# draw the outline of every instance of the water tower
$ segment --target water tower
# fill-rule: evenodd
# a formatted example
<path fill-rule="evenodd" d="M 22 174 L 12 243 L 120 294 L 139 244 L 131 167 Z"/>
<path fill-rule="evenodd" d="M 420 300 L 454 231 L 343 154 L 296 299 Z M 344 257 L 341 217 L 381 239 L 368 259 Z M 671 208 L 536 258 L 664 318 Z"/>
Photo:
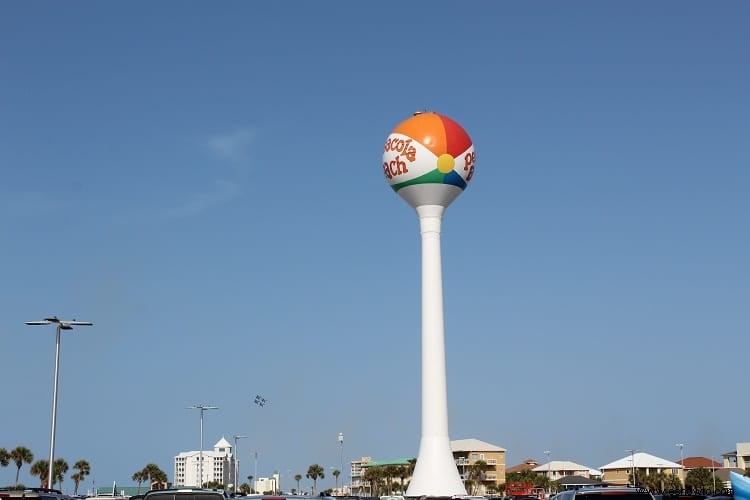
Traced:
<path fill-rule="evenodd" d="M 448 117 L 432 112 L 418 113 L 396 126 L 386 141 L 383 156 L 384 174 L 393 190 L 415 209 L 419 218 L 422 246 L 422 399 L 421 438 L 415 471 L 406 493 L 407 497 L 441 497 L 466 495 L 466 491 L 457 469 L 450 446 L 448 419 L 442 283 L 440 235 L 442 217 L 447 206 L 461 194 L 474 175 L 475 154 L 471 139 L 460 125 Z"/>

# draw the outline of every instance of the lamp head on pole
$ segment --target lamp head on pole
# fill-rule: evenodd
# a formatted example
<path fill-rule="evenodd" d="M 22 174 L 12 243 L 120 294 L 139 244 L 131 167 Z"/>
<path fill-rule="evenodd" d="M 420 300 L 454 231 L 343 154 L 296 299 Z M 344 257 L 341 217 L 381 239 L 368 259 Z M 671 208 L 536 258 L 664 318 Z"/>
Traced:
<path fill-rule="evenodd" d="M 65 330 L 72 330 L 74 326 L 93 326 L 93 322 L 83 321 L 78 321 L 75 319 L 67 321 L 68 320 L 60 320 L 57 316 L 54 316 L 43 319 L 42 321 L 29 321 L 25 322 L 26 325 L 31 326 L 39 326 L 43 325 L 56 324 L 60 329 Z"/>

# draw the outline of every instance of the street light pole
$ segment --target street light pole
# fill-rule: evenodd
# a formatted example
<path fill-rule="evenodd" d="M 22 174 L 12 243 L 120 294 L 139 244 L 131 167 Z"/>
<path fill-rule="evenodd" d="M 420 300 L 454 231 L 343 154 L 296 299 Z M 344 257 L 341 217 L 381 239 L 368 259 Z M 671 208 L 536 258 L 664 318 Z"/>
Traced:
<path fill-rule="evenodd" d="M 716 495 L 716 490 L 715 465 L 715 461 L 711 455 L 711 458 L 712 475 L 713 489 L 713 494 Z"/>
<path fill-rule="evenodd" d="M 56 324 L 56 340 L 55 359 L 53 389 L 53 395 L 51 425 L 50 450 L 49 455 L 49 466 L 47 484 L 47 488 L 52 488 L 53 484 L 54 455 L 55 445 L 57 408 L 58 392 L 59 364 L 61 337 L 61 330 L 72 330 L 74 326 L 92 326 L 93 322 L 78 321 L 74 320 L 70 321 L 64 321 L 60 320 L 55 316 L 39 321 L 33 321 L 25 322 L 26 325 L 33 326 Z"/>
<path fill-rule="evenodd" d="M 255 484 L 257 484 L 258 478 L 257 473 L 257 469 L 258 457 L 259 453 L 258 451 L 254 451 L 254 481 L 253 490 L 255 490 Z"/>
<path fill-rule="evenodd" d="M 550 458 L 551 452 L 550 450 L 546 450 L 543 454 L 547 455 L 548 465 L 548 490 L 547 494 L 549 499 L 549 497 L 551 493 L 551 462 Z"/>
<path fill-rule="evenodd" d="M 634 457 L 634 453 L 638 451 L 639 450 L 634 449 L 630 449 L 625 451 L 630 452 L 631 456 L 632 474 L 633 485 L 635 488 L 636 484 L 636 471 Z"/>
<path fill-rule="evenodd" d="M 199 474 L 198 483 L 197 487 L 202 488 L 203 486 L 203 415 L 206 410 L 215 410 L 219 407 L 200 404 L 201 405 L 194 405 L 190 407 L 187 407 L 187 409 L 193 409 L 200 410 L 200 440 L 199 463 Z"/>
<path fill-rule="evenodd" d="M 344 437 L 343 433 L 340 432 L 338 435 L 338 441 L 340 445 L 340 473 L 343 474 L 343 451 Z M 344 489 L 344 481 L 346 476 L 342 477 L 342 492 Z"/>
<path fill-rule="evenodd" d="M 683 485 L 685 480 L 684 473 L 685 468 L 684 463 L 683 451 L 684 445 L 683 443 L 678 443 L 674 445 L 680 449 L 680 463 L 682 466 L 682 471 L 683 473 L 682 475 Z"/>
<path fill-rule="evenodd" d="M 233 436 L 235 444 L 234 452 L 235 458 L 234 477 L 234 484 L 235 496 L 238 492 L 239 472 L 239 467 L 238 460 L 239 456 L 238 447 L 238 440 L 241 439 L 246 438 L 249 436 L 239 435 L 235 435 Z"/>

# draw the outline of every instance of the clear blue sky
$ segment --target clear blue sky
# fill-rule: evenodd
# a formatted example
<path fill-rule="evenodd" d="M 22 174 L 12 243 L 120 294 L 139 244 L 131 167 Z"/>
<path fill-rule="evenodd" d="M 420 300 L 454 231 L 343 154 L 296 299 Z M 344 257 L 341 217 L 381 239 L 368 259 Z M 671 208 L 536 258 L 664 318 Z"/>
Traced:
<path fill-rule="evenodd" d="M 312 462 L 326 467 L 325 487 L 333 485 L 328 467 L 339 467 L 338 432 L 345 433 L 344 461 L 368 455 L 378 459 L 417 455 L 420 430 L 420 249 L 416 214 L 388 188 L 379 160 L 390 129 L 417 109 L 435 110 L 459 121 L 473 138 L 478 167 L 471 186 L 448 210 L 442 227 L 451 438 L 478 438 L 508 449 L 509 465 L 544 453 L 598 468 L 635 448 L 670 459 L 680 458 L 675 443 L 684 442 L 686 455 L 716 456 L 749 439 L 747 383 L 750 280 L 750 92 L 748 2 L 269 2 L 2 2 L 0 9 L 0 223 L 2 238 L 0 322 L 0 447 L 27 446 L 41 459 L 48 453 L 54 346 L 54 328 L 27 328 L 22 322 L 52 315 L 96 322 L 94 327 L 63 336 L 57 454 L 72 463 L 87 458 L 97 485 L 130 483 L 131 474 L 153 460 L 172 476 L 172 456 L 199 447 L 199 415 L 184 408 L 200 402 L 221 407 L 205 416 L 205 447 L 236 433 L 251 436 L 240 443 L 243 477 L 254 471 L 250 451 L 260 451 L 257 475 L 304 473 Z M 0 470 L 0 485 L 13 482 L 13 466 Z M 251 402 L 257 393 L 272 401 L 262 409 Z M 36 486 L 24 465 L 21 481 Z"/>

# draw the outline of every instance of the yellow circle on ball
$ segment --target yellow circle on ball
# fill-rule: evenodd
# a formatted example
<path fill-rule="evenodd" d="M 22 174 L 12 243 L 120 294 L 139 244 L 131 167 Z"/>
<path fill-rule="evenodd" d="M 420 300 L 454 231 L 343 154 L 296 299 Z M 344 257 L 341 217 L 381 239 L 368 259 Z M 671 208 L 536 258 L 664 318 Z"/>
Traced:
<path fill-rule="evenodd" d="M 446 153 L 439 156 L 437 160 L 437 167 L 440 172 L 445 174 L 450 172 L 453 170 L 455 163 L 455 159 L 451 155 Z"/>

